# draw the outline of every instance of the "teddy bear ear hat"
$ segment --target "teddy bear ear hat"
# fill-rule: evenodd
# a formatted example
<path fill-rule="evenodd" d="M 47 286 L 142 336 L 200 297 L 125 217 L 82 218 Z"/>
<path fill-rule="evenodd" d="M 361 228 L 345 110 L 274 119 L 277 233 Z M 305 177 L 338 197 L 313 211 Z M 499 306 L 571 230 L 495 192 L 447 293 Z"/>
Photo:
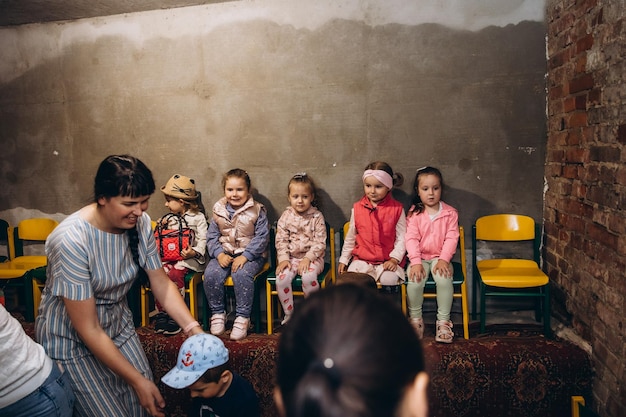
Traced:
<path fill-rule="evenodd" d="M 161 191 L 168 196 L 185 200 L 195 200 L 198 196 L 195 186 L 195 180 L 183 175 L 175 174 L 167 181 L 166 185 L 161 187 Z"/>

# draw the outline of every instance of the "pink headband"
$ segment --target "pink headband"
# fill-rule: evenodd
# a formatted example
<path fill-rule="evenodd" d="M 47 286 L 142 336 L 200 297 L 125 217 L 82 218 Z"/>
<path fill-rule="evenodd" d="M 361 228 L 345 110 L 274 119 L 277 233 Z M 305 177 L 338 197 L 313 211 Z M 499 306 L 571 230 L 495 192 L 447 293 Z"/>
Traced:
<path fill-rule="evenodd" d="M 367 176 L 372 176 L 388 188 L 391 189 L 393 188 L 393 180 L 391 176 L 386 172 L 382 170 L 371 170 L 369 169 L 364 172 L 362 179 L 364 180 Z"/>

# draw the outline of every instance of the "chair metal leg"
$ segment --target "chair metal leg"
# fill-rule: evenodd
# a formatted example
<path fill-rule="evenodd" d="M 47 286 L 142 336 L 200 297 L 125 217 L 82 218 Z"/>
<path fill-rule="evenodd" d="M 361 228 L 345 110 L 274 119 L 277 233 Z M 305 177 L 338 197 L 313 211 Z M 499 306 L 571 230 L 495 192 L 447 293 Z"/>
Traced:
<path fill-rule="evenodd" d="M 485 285 L 481 284 L 480 287 L 480 333 L 484 333 L 485 332 L 486 322 L 486 297 L 485 292 L 486 294 L 486 289 Z"/>

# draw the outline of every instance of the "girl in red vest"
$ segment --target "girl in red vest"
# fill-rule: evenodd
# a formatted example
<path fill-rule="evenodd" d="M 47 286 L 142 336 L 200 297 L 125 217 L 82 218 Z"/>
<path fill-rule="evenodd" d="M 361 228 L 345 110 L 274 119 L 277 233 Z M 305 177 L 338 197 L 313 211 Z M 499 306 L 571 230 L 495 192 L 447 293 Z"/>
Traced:
<path fill-rule="evenodd" d="M 384 287 L 398 286 L 405 278 L 404 270 L 406 219 L 402 204 L 393 198 L 390 192 L 393 187 L 403 185 L 403 175 L 394 172 L 386 162 L 371 162 L 366 168 L 362 177 L 365 195 L 353 205 L 348 232 L 345 237 L 338 269 L 339 274 L 349 271 L 369 274 L 380 284 Z"/>

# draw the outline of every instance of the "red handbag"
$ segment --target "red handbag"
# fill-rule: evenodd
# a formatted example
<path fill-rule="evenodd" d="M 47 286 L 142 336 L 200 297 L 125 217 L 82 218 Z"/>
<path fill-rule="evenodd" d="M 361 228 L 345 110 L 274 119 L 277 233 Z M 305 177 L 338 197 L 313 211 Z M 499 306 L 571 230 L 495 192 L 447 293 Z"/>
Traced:
<path fill-rule="evenodd" d="M 177 214 L 171 213 L 163 217 L 157 224 L 155 228 L 154 234 L 161 259 L 164 262 L 173 262 L 183 260 L 180 252 L 184 249 L 192 246 L 194 239 L 194 232 L 189 227 L 185 219 Z M 179 227 L 171 227 L 172 223 L 177 224 Z"/>

